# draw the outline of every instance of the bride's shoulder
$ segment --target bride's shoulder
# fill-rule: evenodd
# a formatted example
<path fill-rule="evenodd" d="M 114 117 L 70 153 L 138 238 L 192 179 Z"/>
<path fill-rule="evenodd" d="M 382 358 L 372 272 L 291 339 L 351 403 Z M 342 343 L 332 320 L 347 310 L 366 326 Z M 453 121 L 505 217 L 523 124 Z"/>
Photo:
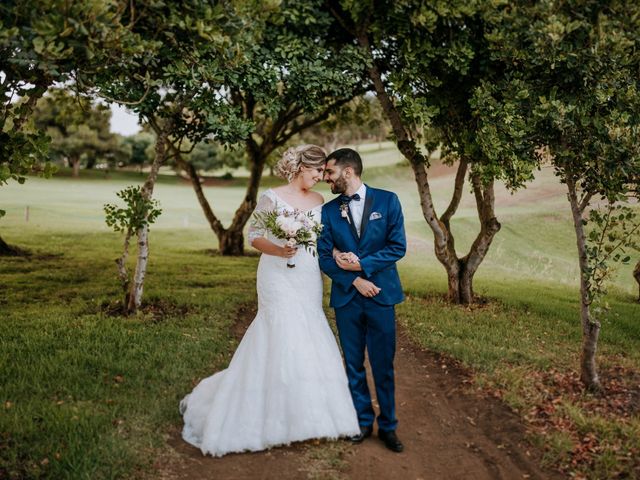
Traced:
<path fill-rule="evenodd" d="M 277 203 L 277 196 L 270 187 L 260 194 L 257 200 L 257 208 L 270 208 Z"/>
<path fill-rule="evenodd" d="M 312 191 L 310 192 L 313 196 L 313 199 L 317 202 L 315 203 L 324 204 L 324 197 L 318 192 Z"/>
<path fill-rule="evenodd" d="M 260 196 L 261 197 L 266 197 L 272 199 L 276 196 L 276 193 L 275 193 L 273 188 L 266 188 L 268 189 L 264 190 Z"/>

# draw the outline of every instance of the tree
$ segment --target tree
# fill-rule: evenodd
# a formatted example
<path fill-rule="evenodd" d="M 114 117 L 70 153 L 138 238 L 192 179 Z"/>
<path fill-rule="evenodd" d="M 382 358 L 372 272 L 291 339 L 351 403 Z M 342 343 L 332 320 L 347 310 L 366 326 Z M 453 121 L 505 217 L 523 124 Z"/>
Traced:
<path fill-rule="evenodd" d="M 244 241 L 243 230 L 256 205 L 259 184 L 269 157 L 283 147 L 297 134 L 328 118 L 330 114 L 367 89 L 360 84 L 363 62 L 357 48 L 334 40 L 339 34 L 330 15 L 322 7 L 321 0 L 310 2 L 285 2 L 278 11 L 266 18 L 259 42 L 243 43 L 243 53 L 246 60 L 233 68 L 215 70 L 215 77 L 221 77 L 217 85 L 229 110 L 237 113 L 244 124 L 250 127 L 242 139 L 250 175 L 244 198 L 228 227 L 223 226 L 205 197 L 196 168 L 174 148 L 177 164 L 187 172 L 206 217 L 219 242 L 220 252 L 224 255 L 240 255 L 244 253 Z M 219 115 L 220 124 L 214 127 L 218 132 L 225 129 L 228 119 Z M 196 119 L 199 114 L 193 110 Z"/>
<path fill-rule="evenodd" d="M 33 114 L 33 118 L 36 128 L 47 133 L 51 140 L 49 152 L 52 159 L 57 160 L 66 160 L 73 169 L 73 176 L 78 178 L 81 162 L 85 162 L 86 167 L 91 169 L 98 159 L 117 154 L 119 147 L 118 137 L 110 132 L 110 122 L 111 112 L 107 105 L 96 103 L 84 95 L 76 95 L 68 89 L 56 88 L 50 90 L 37 104 Z"/>
<path fill-rule="evenodd" d="M 149 132 L 142 131 L 133 135 L 128 136 L 123 139 L 123 143 L 129 150 L 129 156 L 121 163 L 128 165 L 134 165 L 139 167 L 142 172 L 143 166 L 151 161 L 153 157 L 153 146 L 155 142 L 155 136 Z"/>
<path fill-rule="evenodd" d="M 123 1 L 82 0 L 78 1 L 52 0 L 45 5 L 36 0 L 5 0 L 0 7 L 0 94 L 2 98 L 0 109 L 0 186 L 12 179 L 23 184 L 28 174 L 39 173 L 47 176 L 52 173 L 52 166 L 46 162 L 48 143 L 45 133 L 28 129 L 29 120 L 39 98 L 43 96 L 49 86 L 56 82 L 64 83 L 72 77 L 79 78 L 96 72 L 114 63 L 121 63 L 136 52 L 145 50 L 145 45 L 139 43 L 122 20 L 130 2 Z M 12 253 L 0 238 L 0 255 Z"/>
<path fill-rule="evenodd" d="M 496 74 L 495 67 L 489 60 L 479 3 L 461 1 L 427 4 L 416 2 L 397 2 L 373 0 L 366 2 L 328 2 L 330 10 L 369 60 L 368 75 L 384 112 L 388 119 L 399 150 L 409 162 L 413 170 L 419 193 L 423 215 L 434 236 L 435 255 L 447 272 L 449 299 L 456 304 L 474 302 L 473 279 L 501 225 L 495 215 L 494 181 L 502 180 L 512 189 L 520 187 L 530 177 L 535 162 L 513 162 L 511 158 L 487 157 L 478 144 L 478 111 L 473 111 L 471 103 L 476 88 L 484 81 L 489 81 Z M 428 176 L 429 154 L 425 155 L 419 143 L 424 143 L 429 153 L 441 146 L 445 163 L 457 166 L 453 195 L 446 209 L 439 216 L 433 202 Z M 480 228 L 472 245 L 465 255 L 458 254 L 450 222 L 458 209 L 467 177 L 474 193 Z"/>
<path fill-rule="evenodd" d="M 86 169 L 91 169 L 97 166 L 108 169 L 114 169 L 119 166 L 123 165 L 130 160 L 132 153 L 131 145 L 127 144 L 124 140 L 126 138 L 119 134 L 110 134 L 110 140 L 105 150 L 99 155 L 89 158 L 86 164 Z"/>
<path fill-rule="evenodd" d="M 119 276 L 124 295 L 123 309 L 127 314 L 135 310 L 135 303 L 131 303 L 131 280 L 126 265 L 129 253 L 130 242 L 135 233 L 145 226 L 152 225 L 161 212 L 156 201 L 152 199 L 148 199 L 143 196 L 143 187 L 137 186 L 130 186 L 117 193 L 118 197 L 124 200 L 126 207 L 122 208 L 112 204 L 106 204 L 104 208 L 106 216 L 106 223 L 117 232 L 124 232 L 123 254 L 116 261 Z"/>
<path fill-rule="evenodd" d="M 601 200 L 613 206 L 627 197 L 637 196 L 640 173 L 640 145 L 637 140 L 640 133 L 640 56 L 637 48 L 640 29 L 640 7 L 632 1 L 588 1 L 565 0 L 558 2 L 512 2 L 487 13 L 487 31 L 493 58 L 504 66 L 502 78 L 477 90 L 476 108 L 488 112 L 481 127 L 483 149 L 487 155 L 512 156 L 525 159 L 533 157 L 551 162 L 559 179 L 566 187 L 575 231 L 580 273 L 580 317 L 582 329 L 581 381 L 587 388 L 600 389 L 596 361 L 597 344 L 602 318 L 591 307 L 598 293 L 597 272 L 599 257 L 593 253 L 597 246 L 585 231 L 594 200 Z"/>
<path fill-rule="evenodd" d="M 243 151 L 237 148 L 225 148 L 212 141 L 203 141 L 194 146 L 193 150 L 185 156 L 189 163 L 198 171 L 205 171 L 218 170 L 224 168 L 237 168 L 247 163 L 246 159 Z"/>
<path fill-rule="evenodd" d="M 252 125 L 240 118 L 238 111 L 225 101 L 218 76 L 246 62 L 241 46 L 254 41 L 256 33 L 251 27 L 256 26 L 259 33 L 260 17 L 266 11 L 248 2 L 226 2 L 214 3 L 192 0 L 183 2 L 148 2 L 143 15 L 136 18 L 131 30 L 152 47 L 123 65 L 113 65 L 92 78 L 91 83 L 80 87 L 96 86 L 93 91 L 102 98 L 125 105 L 139 115 L 141 121 L 155 133 L 155 150 L 149 174 L 140 193 L 142 204 L 150 204 L 159 168 L 173 157 L 187 153 L 182 147 L 188 145 L 195 146 L 210 135 L 222 144 L 232 144 L 247 136 Z M 128 311 L 135 312 L 141 306 L 145 274 L 149 257 L 148 227 L 150 222 L 138 222 L 136 233 L 138 249 L 129 298 Z"/>

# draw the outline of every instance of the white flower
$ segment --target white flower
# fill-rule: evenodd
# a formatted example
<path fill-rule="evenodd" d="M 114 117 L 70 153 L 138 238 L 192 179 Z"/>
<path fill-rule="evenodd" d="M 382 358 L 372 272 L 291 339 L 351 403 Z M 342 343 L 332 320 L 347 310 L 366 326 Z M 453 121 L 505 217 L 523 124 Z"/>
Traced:
<path fill-rule="evenodd" d="M 303 224 L 297 221 L 293 221 L 290 226 L 289 229 L 288 234 L 293 237 L 293 236 L 297 235 L 299 231 L 303 228 Z"/>
<path fill-rule="evenodd" d="M 340 205 L 340 209 L 341 217 L 347 220 L 350 225 L 351 221 L 348 215 L 348 204 L 346 203 L 344 203 Z"/>
<path fill-rule="evenodd" d="M 287 237 L 294 237 L 303 225 L 293 217 L 283 216 L 279 216 L 276 220 L 278 227 L 281 228 Z"/>
<path fill-rule="evenodd" d="M 276 219 L 276 223 L 280 228 L 284 228 L 285 226 L 290 224 L 292 220 L 291 218 L 286 216 L 282 214 L 280 214 Z"/>

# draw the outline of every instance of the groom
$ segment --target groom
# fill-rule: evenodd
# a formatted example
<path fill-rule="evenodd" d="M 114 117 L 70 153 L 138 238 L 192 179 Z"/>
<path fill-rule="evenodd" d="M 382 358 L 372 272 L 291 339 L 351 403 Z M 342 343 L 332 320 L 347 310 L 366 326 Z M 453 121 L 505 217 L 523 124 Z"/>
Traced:
<path fill-rule="evenodd" d="M 397 422 L 395 412 L 393 363 L 395 351 L 395 307 L 404 297 L 395 263 L 405 255 L 406 244 L 401 205 L 395 193 L 369 187 L 361 182 L 362 162 L 358 152 L 344 147 L 327 156 L 324 178 L 331 188 L 332 193 L 341 195 L 322 207 L 323 231 L 318 240 L 319 266 L 332 280 L 330 307 L 335 309 L 337 327 L 344 355 L 351 394 L 358 417 L 361 433 L 352 438 L 352 442 L 359 443 L 372 434 L 375 415 L 367 383 L 364 363 L 366 347 L 373 375 L 380 413 L 377 419 L 379 437 L 391 451 L 402 452 L 403 446 L 395 433 Z"/>

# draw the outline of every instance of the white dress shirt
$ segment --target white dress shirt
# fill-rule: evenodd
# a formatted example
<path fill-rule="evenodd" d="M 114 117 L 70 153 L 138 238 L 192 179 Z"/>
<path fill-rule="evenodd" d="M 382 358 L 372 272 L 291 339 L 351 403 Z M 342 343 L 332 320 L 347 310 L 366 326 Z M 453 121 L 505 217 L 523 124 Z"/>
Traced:
<path fill-rule="evenodd" d="M 361 230 L 362 219 L 364 210 L 366 191 L 366 187 L 364 183 L 360 187 L 356 192 L 361 198 L 357 201 L 352 199 L 349 203 L 349 207 L 354 223 L 358 236 L 360 236 Z"/>

